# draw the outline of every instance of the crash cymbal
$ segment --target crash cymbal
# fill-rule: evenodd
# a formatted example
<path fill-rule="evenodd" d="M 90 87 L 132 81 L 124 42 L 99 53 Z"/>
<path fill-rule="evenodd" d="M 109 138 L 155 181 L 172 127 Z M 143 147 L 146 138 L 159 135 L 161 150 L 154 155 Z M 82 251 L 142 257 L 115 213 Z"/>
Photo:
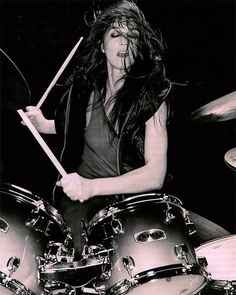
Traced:
<path fill-rule="evenodd" d="M 226 163 L 227 165 L 228 163 L 229 167 L 236 171 L 236 147 L 234 148 L 233 148 L 226 152 L 224 156 L 224 159 Z"/>
<path fill-rule="evenodd" d="M 210 102 L 191 113 L 189 118 L 191 122 L 192 121 L 199 123 L 213 122 L 224 121 L 234 119 L 236 118 L 236 91 L 233 92 L 223 96 L 222 97 Z"/>
<path fill-rule="evenodd" d="M 20 108 L 24 108 L 26 106 L 30 104 L 31 96 L 30 89 L 26 80 L 21 72 L 16 65 L 8 55 L 0 48 L 0 65 L 1 71 L 0 80 L 1 90 L 0 94 L 1 110 L 14 111 Z"/>

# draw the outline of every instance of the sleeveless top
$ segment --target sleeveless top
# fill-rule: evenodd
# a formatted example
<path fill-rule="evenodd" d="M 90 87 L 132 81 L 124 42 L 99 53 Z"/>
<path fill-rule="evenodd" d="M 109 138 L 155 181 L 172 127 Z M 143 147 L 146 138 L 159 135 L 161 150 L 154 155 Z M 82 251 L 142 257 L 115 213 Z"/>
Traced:
<path fill-rule="evenodd" d="M 116 160 L 117 156 L 117 151 L 118 137 L 107 116 L 104 108 L 103 103 L 99 98 L 101 94 L 97 91 L 94 91 L 94 96 L 90 120 L 85 130 L 84 135 L 84 147 L 82 155 L 82 161 L 78 168 L 78 172 L 81 176 L 92 179 L 94 178 L 118 176 Z"/>

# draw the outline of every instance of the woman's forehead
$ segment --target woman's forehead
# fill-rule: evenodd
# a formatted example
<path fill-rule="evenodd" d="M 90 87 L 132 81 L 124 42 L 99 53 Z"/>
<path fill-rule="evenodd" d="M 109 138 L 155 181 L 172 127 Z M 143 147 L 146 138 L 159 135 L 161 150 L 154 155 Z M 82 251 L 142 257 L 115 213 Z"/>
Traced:
<path fill-rule="evenodd" d="M 108 31 L 112 29 L 117 30 L 123 32 L 134 31 L 138 32 L 136 24 L 132 21 L 130 21 L 123 19 L 125 20 L 121 20 L 113 22 Z"/>

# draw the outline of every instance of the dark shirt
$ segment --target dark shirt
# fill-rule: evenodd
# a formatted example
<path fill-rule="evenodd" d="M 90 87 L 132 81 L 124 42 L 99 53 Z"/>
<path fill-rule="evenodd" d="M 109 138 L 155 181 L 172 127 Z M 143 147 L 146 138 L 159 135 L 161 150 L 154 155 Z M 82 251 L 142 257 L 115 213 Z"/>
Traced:
<path fill-rule="evenodd" d="M 88 178 L 93 178 L 108 177 L 117 176 L 117 167 L 116 163 L 117 147 L 118 139 L 117 135 L 112 126 L 106 114 L 102 101 L 99 101 L 100 94 L 97 90 L 94 93 L 94 100 L 89 123 L 85 130 L 84 137 L 84 149 L 82 155 L 82 161 L 79 167 L 77 172 L 82 176 Z"/>

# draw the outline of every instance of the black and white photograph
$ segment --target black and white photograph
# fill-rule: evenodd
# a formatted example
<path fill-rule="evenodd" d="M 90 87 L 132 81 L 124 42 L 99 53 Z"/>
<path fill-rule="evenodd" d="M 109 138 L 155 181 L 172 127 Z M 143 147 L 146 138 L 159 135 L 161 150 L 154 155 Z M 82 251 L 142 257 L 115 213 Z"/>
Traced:
<path fill-rule="evenodd" d="M 5 295 L 207 295 L 236 295 L 236 37 L 236 1 L 229 0 L 1 0 L 0 57 L 0 294 Z"/>

